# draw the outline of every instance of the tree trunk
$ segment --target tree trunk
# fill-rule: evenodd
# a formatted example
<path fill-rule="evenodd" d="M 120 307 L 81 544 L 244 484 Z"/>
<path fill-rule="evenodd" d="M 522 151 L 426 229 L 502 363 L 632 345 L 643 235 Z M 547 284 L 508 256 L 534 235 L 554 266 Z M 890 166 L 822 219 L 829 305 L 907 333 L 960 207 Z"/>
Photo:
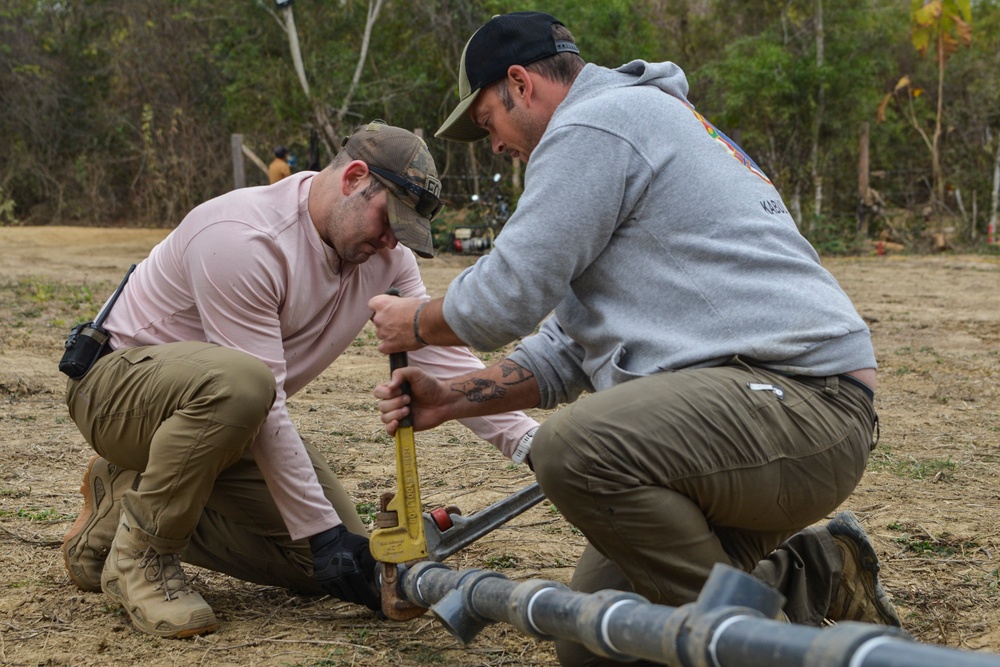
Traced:
<path fill-rule="evenodd" d="M 370 45 L 372 31 L 385 0 L 369 0 L 365 28 L 363 34 L 361 49 L 349 89 L 344 96 L 342 103 L 337 113 L 337 126 L 342 125 L 360 80 L 367 57 L 367 53 Z"/>
<path fill-rule="evenodd" d="M 821 74 L 817 90 L 816 107 L 813 126 L 813 140 L 810 160 L 812 181 L 814 189 L 814 208 L 813 219 L 810 223 L 810 231 L 812 231 L 815 223 L 821 218 L 823 198 L 823 178 L 820 163 L 820 133 L 824 112 L 824 82 Z M 817 70 L 822 72 L 824 64 L 824 43 L 825 37 L 823 19 L 823 5 L 822 0 L 816 0 L 816 21 L 815 25 L 816 57 Z"/>
<path fill-rule="evenodd" d="M 340 140 L 338 135 L 339 125 L 335 127 L 331 121 L 326 111 L 323 101 L 318 98 L 310 98 L 314 119 L 320 131 L 320 138 L 323 143 L 328 155 L 333 156 L 339 152 L 340 146 Z"/>
<path fill-rule="evenodd" d="M 285 17 L 285 28 L 289 43 L 291 55 L 294 67 L 302 88 L 307 98 L 311 98 L 310 88 L 306 75 L 301 54 L 299 42 L 291 4 L 290 3 L 282 9 Z"/>
<path fill-rule="evenodd" d="M 800 182 L 799 179 L 796 179 L 796 184 L 790 200 L 790 213 L 798 228 L 802 231 L 802 218 Z M 814 221 L 811 221 L 809 227 L 807 238 L 812 238 L 814 229 Z"/>
<path fill-rule="evenodd" d="M 340 132 L 361 76 L 366 59 L 374 24 L 385 0 L 369 0 L 369 4 L 361 49 L 349 89 L 345 95 L 333 121 L 327 113 L 325 103 L 320 99 L 312 96 L 304 67 L 291 3 L 282 9 L 285 19 L 284 27 L 289 41 L 291 55 L 300 84 L 311 105 L 315 123 L 320 131 L 320 137 L 328 153 L 333 156 L 340 150 Z"/>
<path fill-rule="evenodd" d="M 292 5 L 288 4 L 281 10 L 284 16 L 284 26 L 288 40 L 293 64 L 302 89 L 312 108 L 315 124 L 320 130 L 320 137 L 329 155 L 334 155 L 339 145 L 336 129 L 332 125 L 321 100 L 312 97 L 308 80 L 305 71 L 299 43 Z"/>
<path fill-rule="evenodd" d="M 868 237 L 868 227 L 870 211 L 869 204 L 870 173 L 869 168 L 869 124 L 865 121 L 861 126 L 861 132 L 859 142 L 859 155 L 858 172 L 859 176 L 858 187 L 857 230 L 857 237 L 859 241 Z"/>
<path fill-rule="evenodd" d="M 476 156 L 476 143 L 472 142 L 467 144 L 468 148 L 470 164 L 470 173 L 474 174 L 478 174 L 478 162 Z M 473 194 L 477 199 L 481 196 L 478 178 L 473 178 Z"/>
<path fill-rule="evenodd" d="M 1000 140 L 998 140 L 994 163 L 993 178 L 993 186 L 991 196 L 991 214 L 989 220 L 989 242 L 994 243 L 998 225 L 998 211 L 1000 211 Z"/>
<path fill-rule="evenodd" d="M 932 174 L 936 208 L 940 207 L 942 213 L 945 205 L 944 192 L 944 180 L 940 157 L 940 139 L 942 131 L 944 79 L 945 59 L 944 32 L 940 29 L 937 44 L 938 65 L 939 69 L 937 109 L 934 134 L 932 144 Z"/>
<path fill-rule="evenodd" d="M 231 134 L 231 148 L 233 167 L 233 173 L 234 189 L 239 189 L 246 186 L 244 155 L 242 150 L 243 146 L 243 134 Z"/>

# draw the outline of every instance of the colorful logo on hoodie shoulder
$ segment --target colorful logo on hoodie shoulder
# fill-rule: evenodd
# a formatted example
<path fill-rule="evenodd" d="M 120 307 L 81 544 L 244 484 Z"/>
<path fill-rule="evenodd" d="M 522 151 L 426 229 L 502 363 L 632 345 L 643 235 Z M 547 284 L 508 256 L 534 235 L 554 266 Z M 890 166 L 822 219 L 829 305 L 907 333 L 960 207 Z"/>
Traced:
<path fill-rule="evenodd" d="M 702 123 L 709 135 L 733 157 L 739 161 L 746 168 L 765 182 L 772 186 L 771 181 L 749 156 L 733 141 L 720 131 L 691 106 L 687 105 L 696 118 Z"/>

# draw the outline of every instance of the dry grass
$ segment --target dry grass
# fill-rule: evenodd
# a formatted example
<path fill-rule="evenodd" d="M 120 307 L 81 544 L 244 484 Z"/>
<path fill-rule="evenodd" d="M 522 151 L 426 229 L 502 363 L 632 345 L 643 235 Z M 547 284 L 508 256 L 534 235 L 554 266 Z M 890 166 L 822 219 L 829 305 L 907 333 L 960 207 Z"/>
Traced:
<path fill-rule="evenodd" d="M 220 632 L 190 641 L 163 640 L 137 634 L 122 613 L 99 594 L 80 593 L 69 584 L 58 547 L 80 504 L 79 483 L 90 451 L 64 412 L 63 379 L 54 367 L 65 330 L 109 291 L 130 262 L 140 259 L 162 235 L 161 231 L 0 228 L 5 260 L 0 272 L 0 573 L 0 664 L 154 665 L 557 665 L 551 644 L 531 639 L 504 625 L 489 626 L 468 646 L 461 646 L 429 614 L 406 623 L 378 621 L 359 608 L 327 599 L 303 598 L 199 570 L 200 588 L 221 619 Z M 1000 260 L 969 256 L 889 257 L 825 260 L 872 327 L 881 369 L 877 402 L 883 433 L 865 479 L 845 506 L 859 513 L 885 566 L 883 579 L 909 630 L 922 642 L 1000 652 L 999 495 L 996 470 L 1000 454 L 1000 394 L 995 377 L 1000 354 Z M 374 507 L 381 492 L 394 487 L 393 442 L 382 432 L 369 391 L 389 367 L 374 348 L 374 337 L 366 329 L 345 356 L 290 403 L 301 432 L 324 451 L 360 504 Z M 423 501 L 428 508 L 457 503 L 468 514 L 531 482 L 525 467 L 515 467 L 460 427 L 449 425 L 417 436 Z M 583 539 L 545 502 L 449 560 L 454 567 L 497 569 L 513 580 L 540 578 L 568 582 Z M 447 257 L 422 264 L 429 290 L 440 295 L 466 261 Z"/>

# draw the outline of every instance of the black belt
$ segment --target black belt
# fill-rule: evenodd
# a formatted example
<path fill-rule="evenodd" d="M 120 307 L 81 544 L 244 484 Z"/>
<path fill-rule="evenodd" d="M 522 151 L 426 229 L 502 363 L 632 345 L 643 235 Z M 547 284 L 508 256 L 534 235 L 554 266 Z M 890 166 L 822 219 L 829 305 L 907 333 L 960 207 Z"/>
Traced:
<path fill-rule="evenodd" d="M 837 376 L 840 380 L 853 385 L 859 388 L 867 395 L 870 400 L 874 401 L 874 391 L 867 384 L 848 374 L 842 374 Z"/>
<path fill-rule="evenodd" d="M 874 403 L 874 393 L 873 389 L 863 382 L 852 376 L 845 373 L 837 375 L 838 380 L 846 382 L 862 390 L 869 399 Z M 826 379 L 826 376 L 795 375 L 762 366 L 757 366 L 763 370 L 787 377 L 800 382 L 818 382 Z"/>
<path fill-rule="evenodd" d="M 862 390 L 870 401 L 874 402 L 874 391 L 867 385 L 853 376 L 846 374 L 841 374 L 836 376 L 838 380 L 852 385 Z M 828 378 L 824 376 L 788 375 L 786 376 L 799 382 L 814 383 L 824 381 Z M 783 373 L 777 372 L 783 375 Z"/>
<path fill-rule="evenodd" d="M 836 376 L 838 380 L 852 385 L 862 390 L 870 401 L 874 402 L 874 391 L 867 385 L 863 382 L 852 376 L 847 374 L 840 374 Z M 771 372 L 788 377 L 799 382 L 812 383 L 823 381 L 827 379 L 827 376 L 792 375 L 771 369 L 764 369 Z"/>

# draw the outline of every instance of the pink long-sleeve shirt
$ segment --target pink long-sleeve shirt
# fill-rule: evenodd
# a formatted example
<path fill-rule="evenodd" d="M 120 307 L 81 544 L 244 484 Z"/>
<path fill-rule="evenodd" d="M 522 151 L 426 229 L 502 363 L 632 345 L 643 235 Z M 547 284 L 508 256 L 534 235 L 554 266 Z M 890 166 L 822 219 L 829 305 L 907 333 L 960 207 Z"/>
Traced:
<path fill-rule="evenodd" d="M 270 186 L 237 190 L 199 205 L 138 265 L 105 323 L 114 349 L 181 341 L 204 341 L 245 351 L 271 367 L 278 387 L 276 399 L 251 449 L 293 539 L 308 537 L 342 522 L 321 489 L 299 434 L 289 416 L 286 400 L 316 378 L 351 344 L 372 315 L 366 302 L 394 285 L 405 296 L 426 296 L 413 253 L 401 245 L 381 251 L 362 264 L 342 264 L 335 252 L 321 241 L 307 208 L 313 172 L 302 172 Z M 520 439 L 537 424 L 520 411 L 461 421 L 509 458 Z M 409 354 L 410 362 L 441 378 L 462 374 L 483 366 L 466 348 L 428 347 Z"/>

